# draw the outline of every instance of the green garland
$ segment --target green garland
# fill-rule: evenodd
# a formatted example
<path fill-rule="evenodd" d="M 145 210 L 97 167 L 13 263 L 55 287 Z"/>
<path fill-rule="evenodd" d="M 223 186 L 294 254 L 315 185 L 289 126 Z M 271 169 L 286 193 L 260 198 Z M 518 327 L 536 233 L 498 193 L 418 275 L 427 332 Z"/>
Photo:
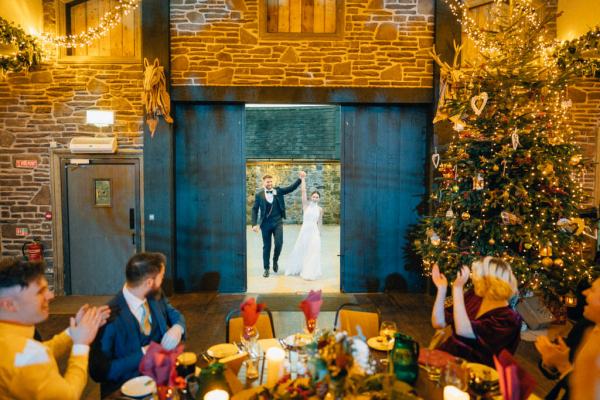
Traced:
<path fill-rule="evenodd" d="M 556 50 L 553 55 L 557 61 L 557 65 L 564 71 L 571 71 L 577 76 L 600 78 L 600 60 L 596 58 L 589 58 L 585 53 L 600 51 L 600 25 L 579 37 L 561 44 Z"/>
<path fill-rule="evenodd" d="M 11 45 L 16 47 L 17 51 L 11 55 L 0 55 L 0 68 L 3 73 L 10 72 L 19 72 L 23 70 L 29 70 L 30 68 L 39 64 L 42 56 L 42 49 L 36 40 L 32 35 L 26 34 L 22 28 L 9 22 L 0 16 L 0 45 Z"/>

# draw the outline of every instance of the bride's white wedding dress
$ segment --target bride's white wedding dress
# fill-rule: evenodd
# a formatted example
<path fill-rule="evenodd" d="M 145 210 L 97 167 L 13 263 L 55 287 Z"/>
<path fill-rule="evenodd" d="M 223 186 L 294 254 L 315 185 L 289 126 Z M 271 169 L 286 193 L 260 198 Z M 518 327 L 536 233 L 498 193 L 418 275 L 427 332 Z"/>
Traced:
<path fill-rule="evenodd" d="M 315 202 L 311 201 L 303 208 L 303 223 L 286 267 L 285 275 L 299 275 L 306 280 L 313 280 L 317 279 L 322 275 L 321 260 L 321 240 L 319 228 L 321 217 L 321 209 Z M 306 194 L 303 192 L 303 201 Z"/>

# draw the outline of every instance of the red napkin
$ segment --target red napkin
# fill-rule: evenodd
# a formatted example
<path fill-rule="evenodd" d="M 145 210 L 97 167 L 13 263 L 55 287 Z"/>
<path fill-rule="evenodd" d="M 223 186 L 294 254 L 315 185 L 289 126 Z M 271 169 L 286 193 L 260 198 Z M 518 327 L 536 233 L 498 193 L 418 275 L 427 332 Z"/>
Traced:
<path fill-rule="evenodd" d="M 258 319 L 260 312 L 265 308 L 265 304 L 261 303 L 257 305 L 255 298 L 250 297 L 240 304 L 240 308 L 244 323 L 244 326 L 254 326 Z"/>
<path fill-rule="evenodd" d="M 499 375 L 499 380 L 500 390 L 504 400 L 526 400 L 531 394 L 536 384 L 534 378 L 518 365 L 516 361 L 510 353 L 506 350 L 502 350 L 498 357 L 494 356 L 495 365 Z"/>
<path fill-rule="evenodd" d="M 321 305 L 323 303 L 321 290 L 315 291 L 311 290 L 305 300 L 300 303 L 300 308 L 303 312 L 307 321 L 311 319 L 316 320 L 319 314 Z"/>
<path fill-rule="evenodd" d="M 183 344 L 181 344 L 172 350 L 166 350 L 159 344 L 155 342 L 151 342 L 139 365 L 139 370 L 142 375 L 148 376 L 155 380 L 157 386 L 167 385 L 170 386 L 174 386 L 177 375 L 176 370 L 176 357 L 183 352 Z"/>

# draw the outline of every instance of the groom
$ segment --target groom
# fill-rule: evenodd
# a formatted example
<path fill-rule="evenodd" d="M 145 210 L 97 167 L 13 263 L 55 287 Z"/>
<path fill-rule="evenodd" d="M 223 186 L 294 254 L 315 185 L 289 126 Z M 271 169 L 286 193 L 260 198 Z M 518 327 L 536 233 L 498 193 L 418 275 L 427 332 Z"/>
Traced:
<path fill-rule="evenodd" d="M 287 187 L 277 187 L 273 188 L 273 180 L 272 176 L 268 175 L 263 176 L 263 189 L 256 194 L 255 201 L 252 211 L 252 228 L 254 232 L 258 232 L 259 225 L 262 233 L 263 245 L 263 260 L 264 270 L 263 277 L 269 277 L 269 260 L 271 248 L 271 236 L 274 236 L 275 244 L 273 259 L 273 271 L 278 273 L 278 259 L 281 252 L 283 241 L 283 231 L 282 220 L 286 218 L 284 196 L 298 188 L 306 174 L 304 171 L 301 171 L 297 180 L 291 185 Z M 258 212 L 260 208 L 260 218 L 258 221 Z"/>

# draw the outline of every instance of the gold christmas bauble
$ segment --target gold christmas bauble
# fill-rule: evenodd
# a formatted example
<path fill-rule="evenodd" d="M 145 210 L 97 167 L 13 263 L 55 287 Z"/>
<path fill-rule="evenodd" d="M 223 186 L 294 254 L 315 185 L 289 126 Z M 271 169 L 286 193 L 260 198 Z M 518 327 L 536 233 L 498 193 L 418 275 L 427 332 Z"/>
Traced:
<path fill-rule="evenodd" d="M 574 155 L 570 158 L 569 163 L 570 165 L 574 166 L 578 164 L 579 164 L 582 159 L 582 155 L 578 154 L 575 154 L 577 155 Z"/>
<path fill-rule="evenodd" d="M 525 243 L 524 246 L 524 248 L 528 250 L 531 249 L 532 245 L 531 243 Z"/>
<path fill-rule="evenodd" d="M 418 239 L 413 242 L 413 243 L 415 247 L 420 247 L 422 243 L 420 239 L 419 241 Z"/>
<path fill-rule="evenodd" d="M 466 221 L 467 220 L 471 219 L 469 218 L 471 217 L 469 212 L 466 211 L 461 214 L 461 218 Z"/>
<path fill-rule="evenodd" d="M 560 267 L 558 268 L 562 268 L 564 265 L 564 261 L 562 259 L 558 258 L 556 258 L 553 262 L 555 266 Z"/>
<path fill-rule="evenodd" d="M 452 189 L 454 192 L 458 192 L 459 191 L 459 187 L 458 185 L 454 185 L 452 188 Z"/>
<path fill-rule="evenodd" d="M 490 245 L 494 245 L 495 244 L 495 240 L 492 238 L 491 239 L 490 238 L 488 242 Z"/>
<path fill-rule="evenodd" d="M 545 267 L 547 267 L 547 268 L 553 265 L 553 261 L 550 257 L 546 257 L 541 260 L 541 264 Z"/>
<path fill-rule="evenodd" d="M 492 167 L 493 171 L 499 171 L 499 169 L 500 169 L 498 165 L 495 165 Z"/>

